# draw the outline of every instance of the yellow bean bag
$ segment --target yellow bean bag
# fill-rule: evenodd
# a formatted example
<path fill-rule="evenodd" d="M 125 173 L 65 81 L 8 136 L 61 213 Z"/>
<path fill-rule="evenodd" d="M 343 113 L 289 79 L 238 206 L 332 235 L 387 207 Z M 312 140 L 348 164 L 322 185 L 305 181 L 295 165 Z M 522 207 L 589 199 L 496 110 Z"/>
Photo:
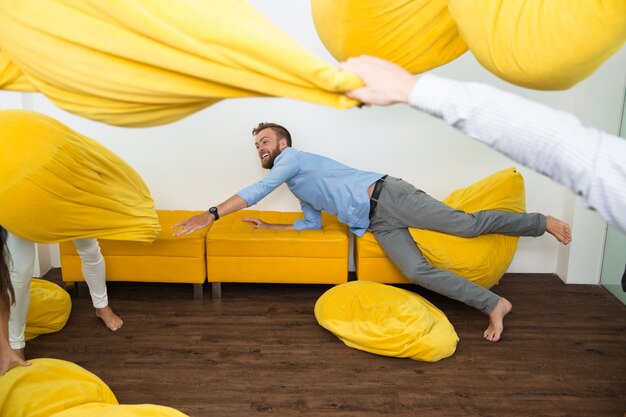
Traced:
<path fill-rule="evenodd" d="M 69 318 L 72 306 L 71 299 L 68 293 L 58 285 L 52 282 L 46 280 L 33 278 L 31 282 L 30 287 L 30 303 L 26 321 L 25 336 L 26 341 L 32 340 L 39 335 L 57 332 L 63 328 Z"/>
<path fill-rule="evenodd" d="M 444 314 L 427 300 L 412 292 L 379 283 L 363 281 L 356 281 L 336 286 L 323 294 L 315 304 L 315 315 L 319 324 L 334 334 L 349 347 L 385 356 L 392 356 L 432 362 L 451 356 L 455 351 L 459 339 L 452 325 Z"/>
<path fill-rule="evenodd" d="M 149 404 L 127 405 L 115 405 L 99 403 L 91 403 L 72 408 L 55 414 L 49 417 L 186 417 L 188 416 L 172 408 L 156 405 Z"/>
<path fill-rule="evenodd" d="M 485 288 L 490 288 L 498 282 L 508 268 L 514 256 L 519 238 L 497 234 L 491 234 L 470 238 L 459 237 L 433 231 L 418 229 L 408 229 L 428 262 L 437 267 L 451 271 Z M 512 167 L 493 174 L 467 187 L 455 191 L 442 201 L 449 206 L 469 212 L 490 209 L 505 210 L 517 212 L 525 212 L 525 191 L 523 176 Z M 411 283 L 385 255 L 371 232 L 367 232 L 363 237 L 356 239 L 356 268 L 358 279 L 390 283 Z"/>
<path fill-rule="evenodd" d="M 126 0 L 112 1 L 90 0 L 1 0 L 0 5 L 0 50 L 9 64 L 0 59 L 0 89 L 39 90 L 61 108 L 79 115 L 111 124 L 125 126 L 153 126 L 177 120 L 225 98 L 260 96 L 283 96 L 343 108 L 357 104 L 340 93 L 359 87 L 362 83 L 356 75 L 343 72 L 306 50 L 274 25 L 244 0 Z"/>
<path fill-rule="evenodd" d="M 471 0 L 448 0 L 448 8 L 458 26 L 461 35 L 479 62 L 487 69 L 508 82 L 533 89 L 549 90 L 569 88 L 588 76 L 609 57 L 620 49 L 626 39 L 626 1 L 622 0 Z"/>
<path fill-rule="evenodd" d="M 489 288 L 496 284 L 508 269 L 517 248 L 518 237 L 495 234 L 484 235 L 473 238 L 465 238 L 419 229 L 411 229 L 410 232 L 425 257 L 432 265 L 452 271 L 484 287 Z M 469 212 L 492 209 L 525 212 L 525 190 L 523 176 L 512 167 L 491 175 L 469 186 L 453 192 L 442 201 L 449 206 Z"/>
<path fill-rule="evenodd" d="M 119 157 L 99 143 L 74 131 L 51 118 L 38 113 L 27 111 L 6 110 L 0 112 L 0 205 L 0 225 L 22 238 L 36 242 L 48 243 L 88 237 L 149 242 L 155 239 L 160 229 L 150 192 L 139 175 Z"/>
<path fill-rule="evenodd" d="M 390 0 L 386 1 L 374 0 L 311 0 L 312 11 L 315 25 L 318 35 L 331 54 L 340 61 L 363 54 L 372 55 L 392 61 L 415 73 L 423 72 L 453 60 L 465 52 L 467 48 L 457 29 L 456 24 L 447 10 L 447 0 Z"/>
<path fill-rule="evenodd" d="M 49 417 L 58 412 L 82 405 L 96 402 L 100 403 L 117 404 L 117 400 L 111 390 L 100 378 L 79 366 L 67 361 L 52 359 L 32 359 L 30 367 L 16 367 L 0 377 L 0 416 L 7 417 Z"/>

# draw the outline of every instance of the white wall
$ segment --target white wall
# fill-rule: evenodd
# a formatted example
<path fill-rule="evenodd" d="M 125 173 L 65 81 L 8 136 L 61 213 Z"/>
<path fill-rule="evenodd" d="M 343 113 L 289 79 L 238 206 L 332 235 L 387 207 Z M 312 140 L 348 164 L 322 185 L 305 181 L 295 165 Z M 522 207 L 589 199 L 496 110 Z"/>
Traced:
<path fill-rule="evenodd" d="M 270 98 L 226 100 L 178 122 L 154 128 L 118 128 L 83 119 L 60 110 L 39 94 L 20 94 L 25 102 L 31 101 L 34 109 L 52 116 L 80 132 L 100 141 L 126 160 L 141 174 L 152 191 L 158 209 L 204 209 L 218 203 L 265 174 L 258 161 L 250 132 L 259 121 L 271 121 L 283 124 L 292 132 L 295 148 L 323 154 L 355 167 L 382 172 L 401 177 L 438 198 L 443 198 L 452 190 L 469 184 L 489 174 L 516 164 L 486 147 L 462 135 L 440 121 L 404 106 L 355 109 L 344 111 L 286 99 Z M 604 223 L 580 205 L 568 190 L 517 164 L 526 180 L 528 210 L 554 215 L 574 222 L 574 243 L 565 251 L 550 237 L 522 238 L 509 272 L 558 272 L 565 280 L 582 263 L 589 261 L 588 282 L 598 280 L 594 275 L 595 262 L 601 255 L 601 244 L 590 250 L 604 235 Z M 469 53 L 434 72 L 456 79 L 485 82 L 576 114 L 586 123 L 616 133 L 621 112 L 626 56 L 626 47 L 588 80 L 567 91 L 547 92 L 527 90 L 507 84 L 483 69 Z M 336 62 L 327 52 L 315 33 L 308 2 L 254 0 L 250 2 L 310 50 L 331 62 Z M 258 205 L 258 209 L 299 210 L 298 201 L 283 186 Z M 0 93 L 0 100 L 15 93 Z"/>

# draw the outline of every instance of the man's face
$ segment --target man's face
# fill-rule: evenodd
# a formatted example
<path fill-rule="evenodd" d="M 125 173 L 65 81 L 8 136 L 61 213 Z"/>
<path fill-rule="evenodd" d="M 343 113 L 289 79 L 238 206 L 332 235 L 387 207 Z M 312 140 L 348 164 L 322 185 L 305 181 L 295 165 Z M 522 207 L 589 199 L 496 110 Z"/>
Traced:
<path fill-rule="evenodd" d="M 261 158 L 262 167 L 266 169 L 271 169 L 274 165 L 274 160 L 282 151 L 285 147 L 284 141 L 279 141 L 274 131 L 270 128 L 266 128 L 259 132 L 255 137 L 255 145 L 257 149 L 260 160 Z"/>

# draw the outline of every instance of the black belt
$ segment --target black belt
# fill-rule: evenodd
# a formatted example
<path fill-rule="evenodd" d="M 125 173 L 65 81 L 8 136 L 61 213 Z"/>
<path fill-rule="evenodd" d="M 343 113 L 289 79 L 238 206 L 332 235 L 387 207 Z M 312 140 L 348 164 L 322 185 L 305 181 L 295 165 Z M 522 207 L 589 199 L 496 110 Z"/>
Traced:
<path fill-rule="evenodd" d="M 370 209 L 369 216 L 370 220 L 373 218 L 378 201 L 379 196 L 384 184 L 387 175 L 386 175 L 381 178 L 375 183 L 371 198 L 370 199 Z"/>

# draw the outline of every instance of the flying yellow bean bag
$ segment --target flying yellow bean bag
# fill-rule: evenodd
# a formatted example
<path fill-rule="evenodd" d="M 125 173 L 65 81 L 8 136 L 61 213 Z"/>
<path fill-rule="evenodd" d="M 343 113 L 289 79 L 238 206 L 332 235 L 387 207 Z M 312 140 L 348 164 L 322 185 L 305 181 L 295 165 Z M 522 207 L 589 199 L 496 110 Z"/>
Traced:
<path fill-rule="evenodd" d="M 89 237 L 150 242 L 157 237 L 160 227 L 149 191 L 140 176 L 119 157 L 96 141 L 78 133 L 51 118 L 35 112 L 14 110 L 0 111 L 0 216 L 0 225 L 22 238 L 36 242 L 48 243 Z"/>
<path fill-rule="evenodd" d="M 383 284 L 365 281 L 355 281 L 336 286 L 324 293 L 317 301 L 315 307 L 315 315 L 319 324 L 334 334 L 349 347 L 385 356 L 391 356 L 431 362 L 437 361 L 450 356 L 454 353 L 459 339 L 452 325 L 444 314 L 427 300 L 412 292 Z"/>
<path fill-rule="evenodd" d="M 85 404 L 96 403 L 118 404 L 114 394 L 104 382 L 95 375 L 75 364 L 65 361 L 53 359 L 32 359 L 29 367 L 16 367 L 0 377 L 0 416 L 7 417 L 49 417 L 58 412 Z"/>
<path fill-rule="evenodd" d="M 609 57 L 620 49 L 626 39 L 626 1 L 622 0 L 464 0 L 448 0 L 448 9 L 456 22 L 463 38 L 479 62 L 490 71 L 508 82 L 533 89 L 549 90 L 569 88 L 588 76 Z"/>
<path fill-rule="evenodd" d="M 343 108 L 357 104 L 340 93 L 359 87 L 362 83 L 356 75 L 343 72 L 309 52 L 280 30 L 244 0 L 124 0 L 112 1 L 90 0 L 1 0 L 0 5 L 0 49 L 5 58 L 0 58 L 0 88 L 42 92 L 58 106 L 79 115 L 114 125 L 129 126 L 153 126 L 177 120 L 225 98 L 260 96 L 288 97 Z"/>
<path fill-rule="evenodd" d="M 428 262 L 437 267 L 451 271 L 485 288 L 489 288 L 498 283 L 508 268 L 514 256 L 519 238 L 498 234 L 489 234 L 471 238 L 460 237 L 434 231 L 419 229 L 408 229 Z M 449 206 L 469 212 L 491 209 L 525 212 L 525 190 L 523 176 L 512 167 L 493 174 L 467 187 L 455 191 L 442 201 Z M 357 238 L 356 245 L 357 252 L 356 265 L 358 279 L 388 283 L 411 283 L 386 256 L 372 232 L 367 232 L 363 237 Z"/>
<path fill-rule="evenodd" d="M 26 341 L 32 340 L 39 335 L 56 332 L 62 329 L 65 325 L 70 316 L 72 304 L 70 296 L 65 290 L 55 283 L 41 279 L 33 278 L 30 285 L 30 303 L 26 321 L 25 336 Z"/>
<path fill-rule="evenodd" d="M 390 0 L 386 1 L 374 0 L 311 0 L 311 4 L 315 26 L 319 37 L 332 55 L 341 62 L 350 57 L 365 54 L 380 57 L 396 63 L 414 73 L 423 72 L 453 60 L 465 52 L 467 48 L 457 29 L 456 24 L 448 12 L 446 0 Z"/>

